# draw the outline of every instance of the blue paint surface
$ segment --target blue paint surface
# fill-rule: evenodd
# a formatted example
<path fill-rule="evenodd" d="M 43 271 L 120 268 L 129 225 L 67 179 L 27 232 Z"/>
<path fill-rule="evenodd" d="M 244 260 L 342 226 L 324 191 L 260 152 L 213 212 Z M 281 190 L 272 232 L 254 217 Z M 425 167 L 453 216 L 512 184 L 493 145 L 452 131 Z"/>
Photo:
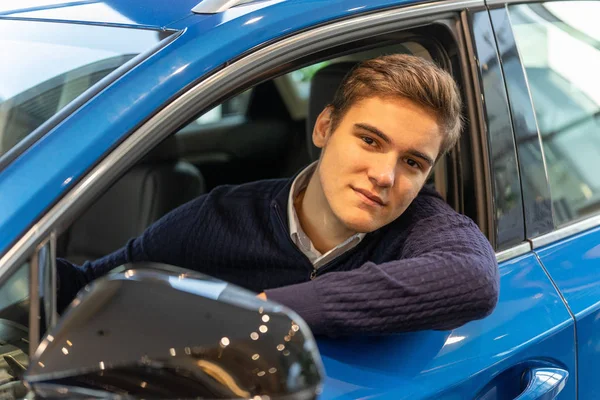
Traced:
<path fill-rule="evenodd" d="M 406 399 L 470 399 L 483 391 L 495 394 L 488 399 L 513 399 L 521 390 L 520 373 L 512 374 L 512 370 L 524 371 L 540 363 L 565 368 L 571 375 L 559 399 L 576 399 L 574 324 L 560 297 L 534 255 L 530 254 L 501 264 L 501 292 L 498 306 L 490 316 L 449 332 L 425 331 L 385 337 L 329 339 L 318 340 L 327 375 L 322 399 L 353 399 L 357 398 Z"/>
<path fill-rule="evenodd" d="M 600 366 L 600 228 L 596 228 L 546 247 L 537 251 L 542 262 L 563 295 L 576 320 L 577 330 L 579 374 L 579 398 L 584 399 L 600 398 L 600 386 L 595 372 Z"/>

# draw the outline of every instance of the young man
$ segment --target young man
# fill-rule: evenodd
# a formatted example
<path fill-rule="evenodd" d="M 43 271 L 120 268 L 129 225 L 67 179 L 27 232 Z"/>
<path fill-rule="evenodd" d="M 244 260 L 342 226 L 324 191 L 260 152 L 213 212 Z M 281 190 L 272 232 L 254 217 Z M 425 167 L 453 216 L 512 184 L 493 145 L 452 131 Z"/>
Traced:
<path fill-rule="evenodd" d="M 423 186 L 436 160 L 457 142 L 461 128 L 459 92 L 451 76 L 427 60 L 407 55 L 391 55 L 363 62 L 344 79 L 331 104 L 321 112 L 314 127 L 313 143 L 322 149 L 320 159 L 291 179 L 260 181 L 242 185 L 219 187 L 169 213 L 120 250 L 101 259 L 77 267 L 64 260 L 58 260 L 60 286 L 59 303 L 63 308 L 85 284 L 124 263 L 140 261 L 162 262 L 202 272 L 259 292 L 261 297 L 277 301 L 296 311 L 317 334 L 390 333 L 421 329 L 450 329 L 492 313 L 498 298 L 498 274 L 494 251 L 473 221 L 450 208 L 436 193 Z"/>

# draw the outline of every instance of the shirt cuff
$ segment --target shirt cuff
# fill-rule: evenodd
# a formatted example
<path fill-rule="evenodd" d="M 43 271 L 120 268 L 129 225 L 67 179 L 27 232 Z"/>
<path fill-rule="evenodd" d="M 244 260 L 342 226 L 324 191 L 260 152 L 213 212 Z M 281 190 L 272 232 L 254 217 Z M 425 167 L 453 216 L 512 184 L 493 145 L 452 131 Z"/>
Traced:
<path fill-rule="evenodd" d="M 277 302 L 295 311 L 309 326 L 314 335 L 323 334 L 327 334 L 326 320 L 324 317 L 324 311 L 321 303 L 318 297 L 315 281 L 310 281 L 303 283 L 297 284 L 271 289 L 265 290 L 267 299 Z"/>

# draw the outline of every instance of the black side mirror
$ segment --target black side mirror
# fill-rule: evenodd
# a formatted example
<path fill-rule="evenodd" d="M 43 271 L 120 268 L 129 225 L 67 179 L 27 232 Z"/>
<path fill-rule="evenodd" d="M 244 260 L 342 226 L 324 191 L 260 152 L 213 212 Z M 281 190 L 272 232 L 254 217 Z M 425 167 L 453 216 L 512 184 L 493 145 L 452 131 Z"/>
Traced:
<path fill-rule="evenodd" d="M 315 399 L 320 391 L 323 368 L 316 344 L 306 324 L 293 312 L 275 303 L 258 299 L 251 292 L 201 274 L 158 264 L 146 264 L 96 281 L 81 291 L 59 322 L 44 338 L 33 356 L 24 378 L 31 390 L 40 398 L 105 398 L 109 396 L 151 398 L 270 399 Z"/>

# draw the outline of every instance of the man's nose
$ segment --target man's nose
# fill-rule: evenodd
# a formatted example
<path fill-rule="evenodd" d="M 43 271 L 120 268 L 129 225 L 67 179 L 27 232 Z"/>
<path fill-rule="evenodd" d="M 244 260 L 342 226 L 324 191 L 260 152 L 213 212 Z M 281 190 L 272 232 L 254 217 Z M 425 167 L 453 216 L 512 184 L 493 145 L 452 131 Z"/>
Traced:
<path fill-rule="evenodd" d="M 369 171 L 369 178 L 373 184 L 381 187 L 386 188 L 393 186 L 395 180 L 395 176 L 396 162 L 379 160 Z"/>

